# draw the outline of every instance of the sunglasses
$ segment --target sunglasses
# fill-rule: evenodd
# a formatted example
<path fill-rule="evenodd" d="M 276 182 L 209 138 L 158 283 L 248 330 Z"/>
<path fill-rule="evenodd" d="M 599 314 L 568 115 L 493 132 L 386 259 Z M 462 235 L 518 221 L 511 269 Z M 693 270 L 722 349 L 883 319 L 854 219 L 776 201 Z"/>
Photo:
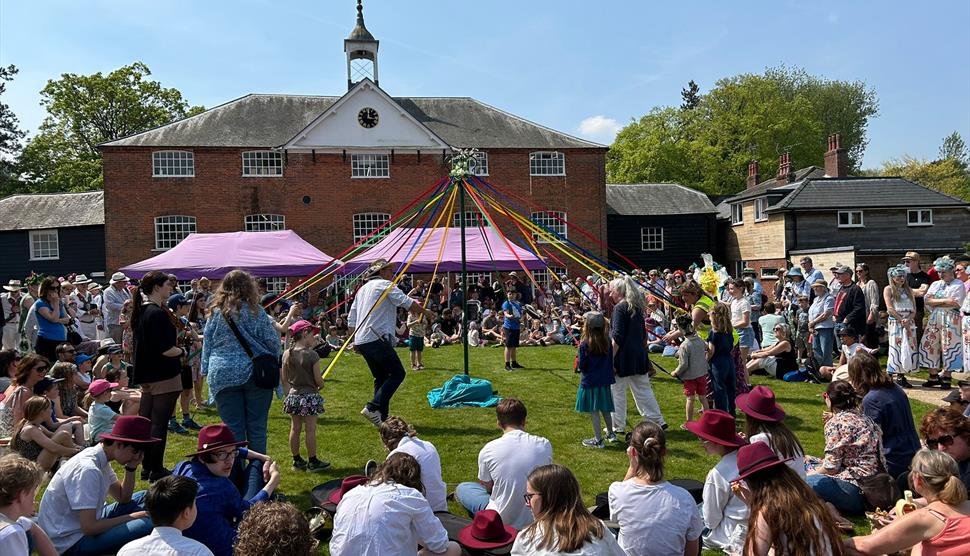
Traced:
<path fill-rule="evenodd" d="M 926 438 L 925 442 L 927 447 L 932 450 L 936 450 L 941 445 L 945 447 L 951 446 L 954 442 L 954 437 L 951 435 L 942 435 L 936 438 Z"/>

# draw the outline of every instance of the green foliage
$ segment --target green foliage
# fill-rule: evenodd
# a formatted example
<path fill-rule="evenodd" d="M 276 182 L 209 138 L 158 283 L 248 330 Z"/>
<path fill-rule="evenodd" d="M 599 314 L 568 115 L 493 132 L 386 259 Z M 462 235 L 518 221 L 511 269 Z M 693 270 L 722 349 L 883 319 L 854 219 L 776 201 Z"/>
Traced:
<path fill-rule="evenodd" d="M 685 107 L 657 107 L 619 132 L 609 154 L 607 163 L 608 181 L 612 183 L 677 182 L 713 194 L 728 194 L 743 189 L 747 164 L 752 160 L 759 160 L 763 178 L 775 175 L 779 153 L 789 152 L 795 168 L 822 163 L 828 133 L 840 133 L 851 169 L 857 169 L 867 144 L 866 130 L 869 119 L 878 113 L 876 94 L 861 82 L 832 81 L 810 75 L 801 69 L 782 66 L 768 69 L 762 74 L 744 74 L 719 80 L 708 94 L 700 95 L 695 109 L 685 109 L 690 91 L 684 90 Z"/>
<path fill-rule="evenodd" d="M 26 134 L 19 126 L 19 121 L 8 105 L 0 101 L 0 196 L 4 196 L 4 192 L 17 186 L 16 173 L 12 160 L 20 150 L 20 141 Z M 13 65 L 5 67 L 0 67 L 0 100 L 5 91 L 7 82 L 12 80 L 19 70 Z"/>
<path fill-rule="evenodd" d="M 959 132 L 955 131 L 943 139 L 943 142 L 939 150 L 939 158 L 942 160 L 955 160 L 965 168 L 970 164 L 970 158 L 968 154 L 967 146 Z"/>
<path fill-rule="evenodd" d="M 937 191 L 965 200 L 970 202 L 970 174 L 965 163 L 953 158 L 949 158 L 933 161 L 928 161 L 905 155 L 900 158 L 887 161 L 879 171 L 880 175 L 899 176 Z"/>
<path fill-rule="evenodd" d="M 177 89 L 164 87 L 157 81 L 146 79 L 152 74 L 145 64 L 136 62 L 104 75 L 100 72 L 90 75 L 64 74 L 57 80 L 50 80 L 41 92 L 41 104 L 49 111 L 36 136 L 29 141 L 20 158 L 18 167 L 29 192 L 80 191 L 100 189 L 103 185 L 99 144 L 134 134 L 203 111 L 202 107 L 190 107 Z"/>

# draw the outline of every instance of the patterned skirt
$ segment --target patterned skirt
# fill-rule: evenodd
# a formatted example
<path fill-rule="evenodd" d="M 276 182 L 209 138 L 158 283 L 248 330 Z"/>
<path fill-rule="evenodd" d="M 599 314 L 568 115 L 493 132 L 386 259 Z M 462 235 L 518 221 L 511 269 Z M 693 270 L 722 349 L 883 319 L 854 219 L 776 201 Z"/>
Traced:
<path fill-rule="evenodd" d="M 919 351 L 917 345 L 917 332 L 915 323 L 912 319 L 913 311 L 899 311 L 905 318 L 910 319 L 908 325 L 904 326 L 901 321 L 891 316 L 888 319 L 888 354 L 887 369 L 890 374 L 903 373 L 909 373 L 917 371 Z"/>
<path fill-rule="evenodd" d="M 970 373 L 970 316 L 962 316 L 962 333 L 963 355 L 963 372 Z"/>
<path fill-rule="evenodd" d="M 963 349 L 961 337 L 962 333 L 961 329 L 960 314 L 957 310 L 936 308 L 931 313 L 921 342 L 919 357 L 920 366 L 930 369 L 940 369 L 947 372 L 962 372 L 963 362 Z"/>
<path fill-rule="evenodd" d="M 283 412 L 290 415 L 303 416 L 307 416 L 318 415 L 324 413 L 324 399 L 319 393 L 308 393 L 304 394 L 288 394 L 284 400 L 283 407 Z"/>

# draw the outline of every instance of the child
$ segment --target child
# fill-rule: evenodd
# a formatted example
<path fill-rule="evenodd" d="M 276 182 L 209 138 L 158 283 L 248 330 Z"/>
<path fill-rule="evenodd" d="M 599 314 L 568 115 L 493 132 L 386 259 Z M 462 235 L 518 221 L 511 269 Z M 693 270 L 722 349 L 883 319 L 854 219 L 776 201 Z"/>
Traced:
<path fill-rule="evenodd" d="M 751 392 L 739 395 L 736 400 L 737 407 L 746 415 L 745 424 L 745 433 L 750 443 L 763 442 L 769 445 L 774 453 L 780 458 L 800 477 L 804 480 L 806 476 L 804 451 L 798 439 L 784 423 L 785 412 L 775 401 L 774 391 L 767 387 L 758 384 Z"/>
<path fill-rule="evenodd" d="M 25 458 L 36 462 L 44 471 L 50 471 L 58 460 L 62 457 L 70 457 L 78 453 L 82 449 L 74 445 L 72 435 L 68 429 L 63 428 L 53 433 L 42 425 L 50 416 L 51 403 L 48 398 L 37 396 L 33 396 L 25 402 L 23 410 L 23 417 L 14 428 L 10 444 L 13 449 Z"/>
<path fill-rule="evenodd" d="M 576 411 L 591 414 L 594 437 L 582 440 L 582 445 L 591 448 L 604 448 L 604 442 L 601 436 L 600 421 L 601 414 L 606 424 L 608 439 L 616 439 L 610 414 L 614 411 L 611 386 L 615 381 L 613 369 L 612 347 L 608 332 L 606 320 L 601 312 L 590 312 L 585 315 L 585 321 L 576 360 L 576 371 L 582 373 L 576 400 Z"/>
<path fill-rule="evenodd" d="M 289 389 L 283 405 L 283 411 L 291 416 L 291 425 L 289 440 L 295 470 L 321 471 L 330 467 L 330 463 L 317 459 L 316 434 L 317 415 L 324 413 L 324 398 L 318 393 L 324 384 L 318 366 L 321 357 L 312 349 L 317 340 L 316 335 L 318 331 L 309 321 L 301 320 L 290 326 L 289 331 L 293 340 L 292 346 L 284 352 L 281 379 L 281 384 Z M 308 454 L 308 461 L 303 460 L 300 454 L 300 435 L 304 424 L 306 428 L 306 443 Z"/>
<path fill-rule="evenodd" d="M 113 389 L 119 387 L 118 383 L 112 383 L 102 379 L 96 379 L 89 387 L 85 399 L 85 403 L 91 403 L 88 411 L 90 427 L 90 438 L 92 447 L 100 441 L 100 435 L 111 430 L 119 414 L 105 404 L 111 400 Z"/>
<path fill-rule="evenodd" d="M 212 552 L 202 544 L 195 540 L 183 536 L 182 532 L 192 526 L 197 517 L 196 500 L 199 485 L 193 479 L 182 476 L 166 476 L 151 485 L 144 499 L 144 505 L 155 529 L 147 536 L 132 541 L 122 547 L 117 556 L 139 556 L 149 554 L 177 554 L 187 556 L 212 556 Z"/>
<path fill-rule="evenodd" d="M 723 303 L 716 303 L 711 310 L 711 331 L 708 337 L 708 355 L 711 365 L 710 375 L 713 392 L 713 401 L 715 408 L 722 410 L 734 415 L 735 411 L 736 379 L 735 365 L 732 355 L 734 343 L 734 332 L 730 317 L 730 307 Z"/>
<path fill-rule="evenodd" d="M 86 445 L 84 438 L 84 419 L 80 417 L 74 416 L 61 419 L 57 414 L 57 402 L 59 395 L 57 383 L 61 382 L 64 379 L 55 379 L 48 377 L 43 377 L 33 388 L 34 395 L 47 398 L 51 403 L 49 418 L 42 423 L 50 432 L 55 432 L 62 427 L 71 432 L 76 445 L 82 446 Z"/>
<path fill-rule="evenodd" d="M 437 348 L 443 345 L 446 341 L 445 336 L 441 329 L 441 325 L 437 323 L 432 325 L 432 332 L 428 337 L 429 345 L 433 348 Z"/>
<path fill-rule="evenodd" d="M 505 370 L 509 371 L 523 367 L 517 363 L 516 356 L 516 351 L 519 344 L 522 313 L 522 306 L 519 302 L 519 293 L 513 289 L 509 289 L 507 293 L 507 299 L 502 306 L 502 310 L 504 315 L 503 332 Z"/>
<path fill-rule="evenodd" d="M 702 412 L 700 419 L 686 424 L 686 428 L 702 440 L 704 449 L 708 454 L 719 456 L 720 460 L 707 474 L 703 490 L 703 500 L 701 511 L 706 531 L 703 536 L 704 547 L 717 548 L 729 553 L 740 553 L 746 536 L 748 513 L 748 508 L 744 501 L 733 492 L 731 482 L 738 476 L 737 457 L 737 450 L 747 442 L 736 434 L 736 425 L 734 417 L 727 413 L 718 409 Z"/>
<path fill-rule="evenodd" d="M 129 378 L 126 370 L 118 368 L 105 371 L 105 379 L 112 383 L 118 383 L 118 388 L 112 391 L 111 400 L 105 404 L 119 414 L 128 415 L 137 415 L 140 407 L 141 399 L 141 392 L 137 389 L 129 388 Z"/>
<path fill-rule="evenodd" d="M 184 353 L 180 358 L 181 371 L 180 376 L 182 390 L 179 397 L 182 419 L 178 420 L 174 409 L 168 425 L 169 431 L 179 434 L 188 434 L 188 429 L 200 430 L 201 426 L 191 418 L 190 405 L 193 393 L 194 381 L 192 366 L 187 354 L 192 351 L 192 345 L 198 342 L 199 338 L 189 324 L 188 318 L 191 302 L 178 292 L 168 297 L 167 306 L 181 323 L 178 332 L 176 341 L 178 346 L 183 349 Z"/>
<path fill-rule="evenodd" d="M 427 332 L 427 320 L 423 314 L 418 315 L 408 312 L 407 321 L 407 325 L 409 332 L 409 338 L 408 342 L 411 360 L 411 368 L 415 371 L 424 369 L 422 358 L 425 337 Z"/>
<path fill-rule="evenodd" d="M 341 347 L 342 343 L 337 326 L 329 326 L 327 334 L 325 340 L 328 344 L 337 349 Z"/>
<path fill-rule="evenodd" d="M 878 350 L 871 350 L 858 341 L 858 335 L 854 329 L 848 325 L 844 325 L 838 333 L 842 344 L 840 351 L 840 357 L 838 367 L 826 366 L 820 367 L 819 372 L 823 378 L 833 381 L 840 380 L 848 380 L 848 362 L 857 353 L 861 351 L 867 352 L 871 354 Z"/>
<path fill-rule="evenodd" d="M 803 294 L 799 294 L 797 300 L 798 306 L 795 315 L 796 330 L 795 343 L 796 353 L 799 361 L 804 361 L 807 357 L 810 345 L 809 340 L 809 311 L 810 305 L 808 296 Z"/>
<path fill-rule="evenodd" d="M 26 459 L 18 454 L 8 454 L 0 458 L 0 554 L 9 555 L 29 554 L 28 535 L 30 535 L 34 550 L 43 556 L 57 554 L 47 534 L 29 518 L 34 512 L 36 494 L 42 480 L 44 471 L 35 463 Z"/>
<path fill-rule="evenodd" d="M 671 375 L 681 380 L 683 384 L 683 391 L 686 398 L 686 419 L 682 429 L 686 428 L 686 423 L 693 420 L 694 398 L 699 397 L 703 412 L 709 409 L 707 398 L 708 386 L 708 367 L 707 344 L 697 336 L 690 317 L 686 315 L 679 315 L 674 323 L 684 336 L 678 351 L 678 365 Z"/>

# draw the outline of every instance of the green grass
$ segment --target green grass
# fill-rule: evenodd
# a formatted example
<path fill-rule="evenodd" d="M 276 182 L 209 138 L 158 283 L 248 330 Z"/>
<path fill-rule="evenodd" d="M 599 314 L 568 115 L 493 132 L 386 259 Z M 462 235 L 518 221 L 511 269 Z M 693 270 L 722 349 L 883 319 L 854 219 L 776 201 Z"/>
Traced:
<path fill-rule="evenodd" d="M 623 446 L 618 444 L 599 451 L 582 447 L 579 440 L 592 436 L 589 416 L 573 411 L 579 376 L 572 371 L 575 350 L 569 346 L 519 349 L 519 362 L 528 368 L 514 372 L 502 371 L 502 351 L 498 348 L 480 348 L 471 350 L 471 376 L 490 380 L 500 395 L 522 398 L 528 409 L 527 431 L 548 438 L 553 444 L 555 461 L 572 469 L 580 482 L 585 503 L 592 506 L 596 493 L 605 492 L 611 482 L 623 479 L 627 464 Z M 316 474 L 289 470 L 290 452 L 288 446 L 289 416 L 282 413 L 280 400 L 274 400 L 269 419 L 269 455 L 281 462 L 283 473 L 280 489 L 301 509 L 310 506 L 309 489 L 329 479 L 360 473 L 367 459 L 382 461 L 386 454 L 375 428 L 357 413 L 372 394 L 372 378 L 361 356 L 351 353 L 343 356 L 325 383 L 326 414 L 321 415 L 317 429 L 319 457 L 332 463 L 332 469 Z M 433 442 L 441 456 L 444 478 L 451 493 L 458 482 L 476 480 L 478 452 L 485 443 L 499 435 L 493 408 L 430 409 L 425 394 L 461 370 L 461 348 L 452 346 L 424 351 L 425 371 L 410 372 L 392 401 L 391 413 L 403 417 L 417 429 L 420 438 Z M 667 477 L 703 480 L 717 459 L 706 455 L 696 437 L 678 427 L 684 421 L 684 397 L 679 383 L 660 371 L 653 380 L 653 389 L 670 427 L 668 435 Z M 754 376 L 754 383 L 770 385 L 787 414 L 786 423 L 795 431 L 808 454 L 820 456 L 823 450 L 821 385 L 785 382 Z M 195 437 L 170 434 L 164 463 L 170 468 L 195 448 Z M 214 410 L 195 413 L 195 419 L 202 425 L 219 422 Z M 913 413 L 917 421 L 932 407 L 914 400 Z M 631 397 L 628 404 L 628 431 L 639 418 Z M 665 369 L 672 370 L 676 360 L 653 356 Z M 408 351 L 399 348 L 398 353 L 408 367 Z M 452 512 L 460 513 L 460 507 L 452 501 Z M 136 488 L 148 488 L 141 481 Z"/>

